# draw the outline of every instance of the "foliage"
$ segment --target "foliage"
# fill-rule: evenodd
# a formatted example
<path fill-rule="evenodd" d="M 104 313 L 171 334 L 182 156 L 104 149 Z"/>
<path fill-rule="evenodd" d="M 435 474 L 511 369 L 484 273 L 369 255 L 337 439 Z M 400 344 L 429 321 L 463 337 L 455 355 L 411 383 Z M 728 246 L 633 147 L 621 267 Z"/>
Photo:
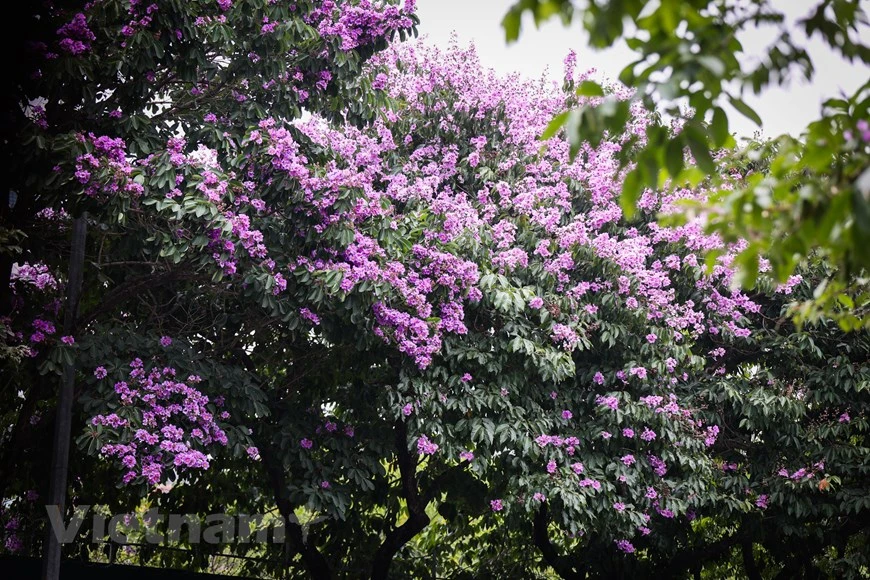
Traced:
<path fill-rule="evenodd" d="M 62 362 L 77 365 L 76 446 L 71 463 L 71 506 L 98 505 L 101 513 L 144 512 L 153 507 L 165 514 L 268 514 L 287 523 L 283 544 L 197 543 L 188 536 L 137 551 L 138 562 L 207 570 L 212 556 L 248 556 L 234 571 L 248 575 L 287 577 L 421 576 L 433 566 L 453 577 L 639 576 L 683 573 L 719 560 L 743 541 L 765 547 L 772 568 L 790 566 L 811 529 L 822 538 L 811 565 L 837 572 L 857 556 L 867 528 L 865 502 L 866 338 L 820 324 L 817 339 L 780 321 L 787 296 L 816 282 L 818 271 L 777 284 L 762 272 L 757 296 L 731 289 L 733 260 L 746 244 L 704 234 L 701 220 L 664 228 L 654 218 L 710 194 L 703 189 L 643 193 L 635 223 L 626 221 L 618 203 L 623 178 L 620 155 L 643 149 L 653 118 L 631 105 L 629 130 L 577 147 L 555 133 L 542 147 L 539 137 L 553 116 L 577 98 L 569 90 L 485 71 L 471 49 L 386 45 L 414 27 L 413 4 L 298 3 L 294 12 L 282 3 L 224 2 L 161 5 L 154 11 L 133 2 L 136 26 L 109 1 L 54 15 L 65 54 L 44 64 L 45 90 L 64 90 L 68 96 L 47 99 L 45 120 L 21 103 L 22 130 L 36 136 L 13 153 L 21 178 L 9 224 L 27 236 L 9 269 L 9 346 L 28 350 L 3 385 L 3 514 L 28 524 L 9 528 L 7 550 L 39 553 L 39 508 L 51 407 Z M 74 335 L 59 337 L 69 217 L 85 210 L 89 228 L 83 303 Z M 175 79 L 182 60 L 168 49 L 186 51 L 199 68 L 159 90 L 117 71 L 144 58 L 157 79 Z M 854 349 L 853 373 L 820 385 L 827 364 L 845 364 L 839 343 Z M 772 545 L 754 523 L 770 514 L 789 532 Z M 112 78 L 111 108 L 87 97 L 97 78 Z M 806 469 L 829 482 L 831 502 L 815 502 Z M 819 398 L 783 396 L 780 391 L 810 378 Z M 65 550 L 92 559 L 104 558 L 85 535 Z M 782 453 L 770 458 L 758 438 L 774 438 Z M 50 113 L 75 101 L 64 122 Z M 141 35 L 139 51 L 119 45 Z M 776 413 L 757 411 L 773 397 Z M 120 120 L 103 119 L 118 106 Z"/>
<path fill-rule="evenodd" d="M 771 156 L 771 172 L 751 176 L 737 187 L 719 171 L 714 152 L 721 148 L 732 150 L 736 144 L 729 132 L 728 105 L 760 126 L 762 120 L 743 100 L 745 92 L 758 93 L 771 85 L 785 85 L 797 75 L 810 80 L 816 70 L 808 52 L 787 27 L 781 26 L 776 39 L 755 59 L 744 62 L 740 33 L 755 27 L 785 23 L 785 14 L 770 1 L 732 2 L 728 0 L 680 2 L 668 0 L 653 4 L 639 1 L 574 2 L 570 0 L 520 0 L 513 5 L 502 22 L 509 42 L 519 37 L 523 13 L 531 11 L 537 24 L 559 14 L 566 25 L 580 19 L 593 48 L 607 48 L 623 37 L 638 58 L 622 70 L 618 80 L 635 90 L 633 100 L 680 123 L 678 132 L 656 125 L 647 127 L 646 146 L 621 158 L 622 165 L 634 164 L 622 185 L 621 205 L 630 218 L 643 191 L 708 179 L 715 194 L 693 209 L 707 217 L 706 228 L 730 241 L 749 240 L 737 259 L 742 284 L 749 289 L 755 284 L 759 259 L 769 259 L 779 280 L 784 281 L 814 253 L 821 253 L 831 266 L 813 298 L 794 311 L 798 323 L 833 316 L 846 331 L 870 325 L 867 271 L 870 261 L 864 247 L 870 233 L 870 125 L 867 83 L 851 95 L 826 100 L 819 119 L 809 124 L 799 139 L 785 135 L 777 138 L 762 155 Z M 870 63 L 870 48 L 861 41 L 869 24 L 860 3 L 835 0 L 816 1 L 809 13 L 795 24 L 809 39 L 817 36 L 845 60 Z M 564 126 L 576 152 L 582 142 L 596 143 L 606 132 L 621 134 L 629 118 L 628 103 L 606 95 L 598 84 L 587 80 L 574 87 L 581 101 L 571 109 L 554 117 L 549 134 Z"/>

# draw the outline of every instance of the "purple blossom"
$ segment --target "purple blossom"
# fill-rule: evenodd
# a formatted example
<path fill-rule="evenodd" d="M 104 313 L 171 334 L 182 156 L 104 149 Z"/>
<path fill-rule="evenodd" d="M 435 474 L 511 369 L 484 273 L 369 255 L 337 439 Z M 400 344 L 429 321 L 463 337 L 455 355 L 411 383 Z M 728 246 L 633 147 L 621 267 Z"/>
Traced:
<path fill-rule="evenodd" d="M 659 509 L 658 512 L 662 517 L 669 519 L 673 519 L 675 515 L 673 511 L 669 509 Z"/>
<path fill-rule="evenodd" d="M 380 73 L 375 76 L 372 82 L 372 88 L 376 90 L 382 90 L 387 87 L 388 78 L 386 74 Z"/>
<path fill-rule="evenodd" d="M 417 442 L 417 446 L 418 452 L 422 455 L 431 455 L 435 453 L 439 448 L 439 446 L 433 442 L 429 440 L 427 436 L 421 435 Z"/>
<path fill-rule="evenodd" d="M 667 467 L 665 462 L 658 457 L 654 455 L 650 454 L 648 458 L 650 465 L 658 476 L 663 477 L 667 471 Z"/>
<path fill-rule="evenodd" d="M 77 13 L 70 22 L 64 25 L 56 31 L 61 38 L 59 44 L 61 49 L 75 56 L 88 52 L 91 48 L 91 44 L 96 38 L 93 32 L 89 29 L 86 17 L 83 13 Z"/>
<path fill-rule="evenodd" d="M 601 406 L 605 406 L 612 410 L 617 410 L 619 405 L 618 399 L 614 396 L 597 396 L 596 399 L 596 403 Z"/>
<path fill-rule="evenodd" d="M 24 544 L 22 540 L 15 534 L 9 534 L 6 539 L 4 545 L 6 550 L 12 553 L 17 553 L 23 550 Z"/>
<path fill-rule="evenodd" d="M 586 478 L 579 482 L 579 487 L 591 487 L 598 492 L 601 488 L 601 484 L 598 481 Z"/>
<path fill-rule="evenodd" d="M 716 441 L 719 433 L 719 426 L 714 425 L 707 428 L 704 442 L 705 446 L 709 447 L 713 445 Z"/>

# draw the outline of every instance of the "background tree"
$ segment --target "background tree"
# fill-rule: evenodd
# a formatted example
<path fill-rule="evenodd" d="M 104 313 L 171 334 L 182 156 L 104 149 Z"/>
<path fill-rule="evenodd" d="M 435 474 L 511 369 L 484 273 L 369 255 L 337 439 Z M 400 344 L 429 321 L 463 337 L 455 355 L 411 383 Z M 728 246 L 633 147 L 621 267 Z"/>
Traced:
<path fill-rule="evenodd" d="M 594 48 L 607 48 L 623 38 L 638 58 L 622 70 L 618 80 L 635 90 L 633 97 L 647 108 L 679 123 L 677 132 L 656 124 L 647 127 L 646 146 L 621 159 L 623 165 L 635 163 L 622 184 L 621 206 L 630 217 L 644 189 L 710 180 L 711 196 L 686 208 L 686 215 L 703 214 L 708 232 L 716 232 L 728 241 L 747 240 L 737 259 L 740 282 L 750 289 L 756 280 L 759 258 L 770 260 L 776 277 L 784 282 L 804 260 L 819 253 L 830 265 L 815 294 L 793 310 L 797 321 L 817 320 L 822 315 L 835 317 L 845 330 L 870 325 L 870 295 L 867 284 L 868 253 L 862 250 L 870 239 L 870 85 L 862 85 L 854 95 L 831 98 L 824 103 L 819 119 L 809 124 L 799 139 L 784 134 L 767 143 L 762 154 L 776 157 L 767 173 L 750 175 L 735 188 L 722 179 L 714 156 L 717 149 L 734 150 L 726 109 L 727 104 L 761 126 L 762 120 L 743 100 L 745 92 L 759 93 L 771 85 L 786 84 L 797 75 L 810 80 L 816 67 L 806 49 L 787 28 L 781 27 L 775 40 L 749 64 L 741 62 L 740 32 L 762 25 L 779 25 L 787 21 L 782 10 L 769 0 L 734 2 L 727 0 L 649 3 L 638 0 L 623 1 L 517 0 L 502 20 L 508 43 L 519 37 L 524 12 L 531 12 L 537 24 L 558 15 L 566 25 L 578 19 L 589 36 L 588 44 Z M 818 37 L 846 61 L 870 63 L 870 48 L 862 42 L 868 31 L 867 17 L 859 2 L 844 0 L 820 0 L 795 24 L 810 38 Z M 575 87 L 580 103 L 555 117 L 546 135 L 564 127 L 576 152 L 583 141 L 597 142 L 605 132 L 620 133 L 629 118 L 628 103 L 607 97 L 599 84 L 587 80 Z M 692 162 L 684 160 L 684 150 L 691 151 Z"/>

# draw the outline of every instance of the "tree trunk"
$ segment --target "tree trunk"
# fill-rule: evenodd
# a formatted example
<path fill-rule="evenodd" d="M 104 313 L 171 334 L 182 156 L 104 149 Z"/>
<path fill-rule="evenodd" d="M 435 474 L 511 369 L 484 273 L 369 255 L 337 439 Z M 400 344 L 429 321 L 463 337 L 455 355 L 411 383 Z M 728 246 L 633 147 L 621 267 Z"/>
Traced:
<path fill-rule="evenodd" d="M 372 580 L 384 580 L 388 578 L 389 568 L 396 553 L 409 541 L 427 526 L 431 520 L 425 512 L 428 502 L 427 498 L 419 493 L 416 477 L 417 460 L 408 450 L 407 427 L 402 421 L 397 421 L 394 427 L 396 449 L 402 484 L 402 492 L 407 504 L 409 515 L 408 519 L 400 526 L 390 531 L 376 552 L 373 560 L 371 576 Z"/>
<path fill-rule="evenodd" d="M 307 542 L 303 534 L 302 528 L 297 522 L 292 504 L 286 493 L 286 483 L 281 463 L 274 455 L 268 443 L 259 446 L 260 453 L 270 481 L 277 506 L 282 516 L 287 532 L 286 538 L 292 551 L 301 556 L 304 567 L 311 577 L 316 580 L 331 580 L 332 573 L 328 562 L 315 546 Z"/>
<path fill-rule="evenodd" d="M 58 505 L 60 515 L 65 515 L 68 468 L 72 421 L 72 410 L 74 395 L 75 368 L 74 363 L 64 364 L 62 383 L 58 399 L 55 421 L 54 440 L 51 464 L 49 493 L 47 505 Z M 64 315 L 63 331 L 65 335 L 74 335 L 75 331 L 77 311 L 82 287 L 86 233 L 86 213 L 74 220 L 73 227 L 67 296 Z M 49 528 L 43 562 L 42 580 L 58 580 L 60 576 L 61 552 L 60 540 Z"/>
<path fill-rule="evenodd" d="M 549 522 L 546 503 L 544 501 L 533 517 L 533 540 L 535 545 L 541 552 L 545 561 L 554 569 L 559 576 L 565 580 L 582 580 L 586 578 L 586 573 L 578 564 L 575 559 L 559 555 L 549 539 L 547 530 Z"/>

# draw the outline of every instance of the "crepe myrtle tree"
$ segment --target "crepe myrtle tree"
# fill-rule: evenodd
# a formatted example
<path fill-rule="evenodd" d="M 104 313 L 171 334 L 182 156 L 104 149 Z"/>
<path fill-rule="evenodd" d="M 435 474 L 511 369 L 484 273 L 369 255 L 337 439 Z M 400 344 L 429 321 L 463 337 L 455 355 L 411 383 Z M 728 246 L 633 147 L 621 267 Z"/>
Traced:
<path fill-rule="evenodd" d="M 750 577 L 772 574 L 795 576 L 861 577 L 867 567 L 866 550 L 870 510 L 867 485 L 867 424 L 870 383 L 870 366 L 868 362 L 868 334 L 864 331 L 844 333 L 833 320 L 799 330 L 785 320 L 788 300 L 769 289 L 756 300 L 762 306 L 755 318 L 755 329 L 744 345 L 722 340 L 710 345 L 710 378 L 699 381 L 694 395 L 697 407 L 704 408 L 707 419 L 721 426 L 720 436 L 710 451 L 717 458 L 717 491 L 709 495 L 696 531 L 704 529 L 698 545 L 733 551 L 742 573 Z M 809 299 L 817 282 L 825 276 L 825 263 L 820 260 L 804 271 L 804 280 L 795 286 L 795 299 Z"/>
<path fill-rule="evenodd" d="M 774 274 L 783 283 L 805 261 L 818 252 L 824 254 L 830 264 L 827 275 L 819 280 L 816 294 L 794 305 L 792 312 L 798 322 L 832 317 L 846 330 L 866 328 L 870 321 L 867 282 L 868 254 L 862 250 L 870 238 L 870 174 L 867 170 L 870 151 L 870 85 L 864 83 L 851 94 L 831 92 L 815 118 L 798 135 L 774 135 L 753 153 L 775 159 L 766 172 L 753 174 L 735 186 L 728 175 L 723 181 L 715 155 L 718 150 L 742 154 L 728 127 L 735 111 L 763 128 L 762 119 L 743 99 L 776 86 L 787 86 L 796 79 L 812 80 L 819 65 L 806 39 L 813 39 L 830 48 L 834 57 L 864 68 L 870 60 L 867 13 L 862 3 L 845 0 L 822 0 L 806 3 L 800 16 L 792 22 L 783 6 L 769 0 L 734 1 L 720 0 L 664 1 L 654 4 L 637 0 L 516 0 L 501 20 L 508 43 L 519 38 L 525 12 L 530 12 L 536 25 L 558 16 L 566 26 L 578 21 L 587 32 L 589 48 L 603 49 L 623 40 L 636 57 L 619 73 L 619 80 L 636 90 L 632 99 L 652 111 L 679 120 L 682 130 L 673 133 L 656 124 L 647 127 L 645 144 L 630 156 L 621 156 L 622 165 L 633 164 L 622 184 L 621 204 L 630 216 L 646 187 L 667 187 L 709 179 L 708 187 L 715 192 L 702 203 L 688 203 L 683 216 L 705 215 L 707 232 L 716 232 L 729 242 L 748 241 L 734 262 L 744 287 L 753 287 L 761 258 L 771 261 Z M 549 131 L 564 127 L 575 151 L 583 141 L 596 142 L 605 132 L 622 133 L 629 118 L 629 103 L 606 97 L 601 84 L 587 80 L 572 87 L 581 98 L 554 117 Z M 741 43 L 744 32 L 767 31 L 770 40 L 763 49 L 751 54 Z"/>
<path fill-rule="evenodd" d="M 190 356 L 211 357 L 212 369 L 222 369 L 225 359 L 238 367 L 245 345 L 239 333 L 299 314 L 272 299 L 285 282 L 263 244 L 263 233 L 250 230 L 248 214 L 266 211 L 254 184 L 236 170 L 240 140 L 264 118 L 291 120 L 310 110 L 333 122 L 366 123 L 387 100 L 375 68 L 361 68 L 374 53 L 415 31 L 414 3 L 214 1 L 144 3 L 135 1 L 45 2 L 16 6 L 20 28 L 3 39 L 17 56 L 8 74 L 11 90 L 4 92 L 1 225 L 4 244 L 0 257 L 0 322 L 4 368 L 3 442 L 0 469 L 4 497 L 18 497 L 46 478 L 23 468 L 34 465 L 29 450 L 43 448 L 55 399 L 55 374 L 65 365 L 78 365 L 77 400 L 101 400 L 87 420 L 90 440 L 83 447 L 104 453 L 136 473 L 127 480 L 130 485 L 151 485 L 172 469 L 203 470 L 212 451 L 235 446 L 235 426 L 266 411 L 256 407 L 256 385 L 229 372 L 186 372 Z M 71 219 L 86 214 L 89 233 L 83 264 L 85 282 L 78 317 L 70 332 L 60 332 Z M 116 406 L 136 403 L 152 407 L 154 428 L 178 417 L 186 431 L 150 444 L 153 450 L 174 444 L 159 458 L 141 448 L 133 454 L 106 445 L 130 445 L 130 423 L 113 413 Z M 248 385 L 248 414 L 240 410 L 231 429 L 217 406 L 231 377 L 235 386 Z M 162 351 L 172 345 L 189 353 L 181 360 Z M 106 435 L 106 444 L 94 447 L 94 430 Z M 174 199 L 171 215 L 157 203 Z"/>
<path fill-rule="evenodd" d="M 231 163 L 237 175 L 252 182 L 264 206 L 246 215 L 244 226 L 186 234 L 212 250 L 195 259 L 217 263 L 211 288 L 215 296 L 241 281 L 240 294 L 263 297 L 254 307 L 270 312 L 275 321 L 254 326 L 239 313 L 225 312 L 237 358 L 268 396 L 269 415 L 252 429 L 267 479 L 285 517 L 305 506 L 330 517 L 297 542 L 298 564 L 315 577 L 367 573 L 383 579 L 397 555 L 429 525 L 436 504 L 460 518 L 477 515 L 523 523 L 548 563 L 567 575 L 582 569 L 550 535 L 556 527 L 624 567 L 645 537 L 700 504 L 715 466 L 706 451 L 716 441 L 718 426 L 704 422 L 688 401 L 686 385 L 705 365 L 693 344 L 709 334 L 743 340 L 751 334 L 744 317 L 759 307 L 743 293 L 727 290 L 732 273 L 727 250 L 707 276 L 696 253 L 722 244 L 695 223 L 670 230 L 655 225 L 653 215 L 694 192 L 662 197 L 649 192 L 643 198 L 645 223 L 625 224 L 617 201 L 620 172 L 616 154 L 651 121 L 639 113 L 629 133 L 608 139 L 571 160 L 568 143 L 557 135 L 542 147 L 537 135 L 570 96 L 555 87 L 514 77 L 503 79 L 482 68 L 472 49 L 436 50 L 420 47 L 384 53 L 371 61 L 394 104 L 368 128 L 335 127 L 316 115 L 296 122 L 267 118 L 246 133 Z M 214 164 L 194 188 L 207 213 L 232 222 L 220 184 L 228 168 Z M 145 203 L 158 219 L 177 220 L 182 202 L 172 196 Z M 266 253 L 277 268 L 265 282 L 247 264 L 251 253 Z M 199 256 L 184 237 L 166 242 L 172 256 Z M 237 241 L 235 253 L 221 250 L 226 239 Z"/>
<path fill-rule="evenodd" d="M 748 335 L 741 318 L 756 306 L 744 295 L 723 289 L 730 275 L 725 256 L 713 276 L 701 276 L 694 250 L 721 245 L 693 225 L 671 230 L 625 226 L 614 197 L 620 175 L 614 155 L 626 144 L 621 136 L 587 149 L 572 163 L 566 141 L 554 137 L 541 152 L 537 134 L 568 97 L 553 86 L 498 78 L 481 68 L 472 51 L 453 49 L 448 54 L 409 51 L 371 60 L 367 72 L 395 104 L 369 128 L 335 127 L 320 115 L 294 122 L 279 116 L 261 119 L 237 138 L 216 132 L 216 145 L 192 148 L 188 135 L 168 137 L 164 150 L 136 159 L 119 138 L 68 135 L 70 181 L 93 214 L 107 217 L 94 250 L 103 285 L 86 304 L 82 334 L 62 346 L 84 351 L 117 324 L 128 334 L 147 335 L 162 348 L 183 348 L 243 369 L 251 379 L 237 408 L 221 390 L 220 375 L 190 372 L 159 349 L 134 352 L 120 338 L 108 364 L 91 357 L 80 366 L 93 390 L 82 446 L 118 468 L 118 480 L 133 489 L 199 478 L 219 465 L 224 436 L 238 455 L 251 436 L 277 506 L 286 518 L 305 505 L 337 519 L 306 539 L 296 527 L 290 537 L 292 560 L 316 576 L 366 569 L 384 578 L 395 555 L 430 522 L 426 509 L 449 488 L 467 489 L 469 478 L 484 482 L 493 516 L 532 519 L 543 555 L 562 567 L 545 531 L 552 517 L 571 534 L 592 533 L 604 551 L 631 552 L 633 537 L 685 512 L 701 493 L 711 467 L 704 450 L 715 438 L 715 425 L 701 424 L 681 396 L 680 386 L 698 365 L 691 344 L 706 333 Z M 673 200 L 645 196 L 650 215 Z M 639 114 L 633 130 L 641 134 L 648 119 Z M 234 431 L 218 422 L 232 417 L 240 424 Z M 64 221 L 60 209 L 40 219 Z M 49 356 L 41 367 L 50 372 L 57 361 Z"/>

